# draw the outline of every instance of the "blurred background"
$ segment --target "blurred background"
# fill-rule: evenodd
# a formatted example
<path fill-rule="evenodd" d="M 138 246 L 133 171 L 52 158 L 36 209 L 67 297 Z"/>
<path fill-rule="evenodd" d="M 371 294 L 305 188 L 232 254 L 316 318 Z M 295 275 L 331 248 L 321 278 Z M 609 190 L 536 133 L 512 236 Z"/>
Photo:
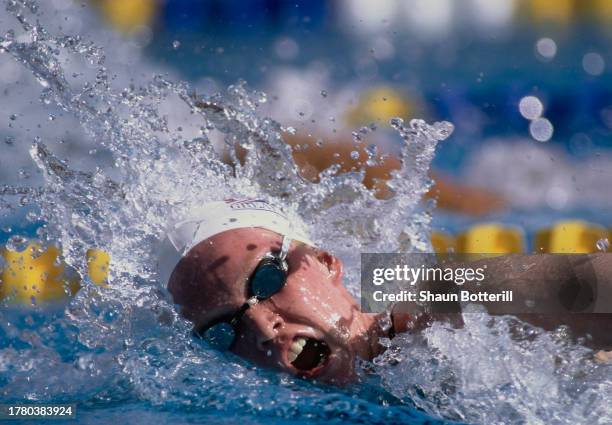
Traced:
<path fill-rule="evenodd" d="M 372 179 L 387 177 L 402 141 L 388 124 L 391 117 L 452 121 L 456 129 L 451 138 L 439 145 L 431 176 L 438 182 L 430 196 L 439 199 L 433 225 L 444 236 L 440 243 L 453 245 L 478 225 L 494 223 L 492 239 L 511 240 L 510 246 L 500 250 L 537 250 L 550 243 L 550 231 L 560 231 L 571 244 L 583 244 L 583 250 L 607 250 L 608 228 L 612 226 L 612 137 L 612 2 L 605 0 L 340 0 L 333 1 L 231 0 L 95 0 L 79 2 L 86 11 L 70 16 L 66 0 L 49 0 L 56 14 L 66 13 L 65 32 L 85 34 L 94 30 L 116 41 L 111 61 L 130 70 L 131 83 L 154 68 L 190 82 L 198 93 L 212 94 L 242 79 L 252 88 L 268 93 L 262 113 L 270 115 L 287 128 L 287 139 L 302 158 L 306 175 L 331 164 L 335 156 L 349 170 L 373 150 L 390 158 Z M 19 77 L 17 65 L 2 58 L 0 75 L 8 90 Z M 7 114 L 7 145 L 17 139 L 18 114 Z M 0 164 L 16 160 L 14 154 L 0 156 Z"/>
<path fill-rule="evenodd" d="M 268 94 L 267 112 L 282 124 L 295 128 L 294 144 L 372 144 L 389 154 L 397 151 L 400 139 L 387 129 L 390 117 L 451 121 L 456 127 L 452 138 L 440 146 L 432 174 L 439 182 L 435 195 L 441 208 L 433 221 L 440 230 L 455 233 L 484 220 L 521 228 L 533 248 L 537 231 L 566 219 L 580 219 L 610 227 L 612 167 L 612 42 L 612 2 L 605 0 L 385 0 L 289 1 L 101 0 L 93 3 L 103 20 L 143 48 L 145 56 L 174 69 L 204 92 L 219 90 L 241 79 Z"/>

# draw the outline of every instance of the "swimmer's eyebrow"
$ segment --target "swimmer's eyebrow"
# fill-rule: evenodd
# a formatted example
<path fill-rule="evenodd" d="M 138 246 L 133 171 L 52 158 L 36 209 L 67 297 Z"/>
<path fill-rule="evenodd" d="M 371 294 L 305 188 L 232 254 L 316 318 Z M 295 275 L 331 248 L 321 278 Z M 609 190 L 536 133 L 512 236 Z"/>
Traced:
<path fill-rule="evenodd" d="M 263 259 L 266 253 L 265 252 L 260 255 L 253 255 L 244 262 L 249 264 L 245 267 L 238 280 L 233 284 L 238 285 L 242 285 L 243 289 L 243 295 L 245 299 L 245 303 L 249 297 L 249 282 L 251 277 L 254 273 L 256 269 Z"/>
<path fill-rule="evenodd" d="M 215 308 L 212 312 L 208 314 L 209 317 L 202 321 L 196 328 L 198 330 L 207 328 L 221 321 L 226 317 L 229 317 L 240 309 L 241 306 L 231 306 L 226 304 L 222 306 Z M 255 270 L 268 251 L 267 251 L 260 255 L 254 255 L 254 258 L 258 261 L 253 265 L 245 268 L 245 270 L 234 284 L 235 285 L 239 285 L 241 281 L 243 286 L 244 303 L 249 299 L 249 281 L 255 272 Z M 220 310 L 227 311 L 224 313 L 216 313 Z M 279 243 L 277 249 L 281 248 L 282 243 Z M 251 262 L 248 258 L 246 262 Z M 286 255 L 288 259 L 290 254 Z"/>
<path fill-rule="evenodd" d="M 205 320 L 203 320 L 195 327 L 198 332 L 201 329 L 205 329 L 213 325 L 222 321 L 225 317 L 230 317 L 238 311 L 242 307 L 226 304 L 221 306 L 215 307 L 212 312 L 205 316 Z M 249 297 L 249 292 L 248 283 L 255 270 L 262 260 L 267 251 L 260 255 L 253 255 L 253 258 L 257 260 L 251 267 L 250 262 L 250 258 L 245 261 L 249 263 L 249 267 L 245 267 L 244 271 L 234 283 L 237 287 L 242 281 L 244 301 L 245 303 Z"/>

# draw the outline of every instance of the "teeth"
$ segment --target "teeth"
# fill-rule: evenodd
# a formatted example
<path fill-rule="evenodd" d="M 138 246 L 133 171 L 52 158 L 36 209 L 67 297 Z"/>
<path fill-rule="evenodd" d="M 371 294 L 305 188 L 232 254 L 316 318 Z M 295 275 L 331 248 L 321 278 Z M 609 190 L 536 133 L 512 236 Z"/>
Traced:
<path fill-rule="evenodd" d="M 289 362 L 293 362 L 299 355 L 302 351 L 306 343 L 306 339 L 304 338 L 298 338 L 292 344 L 288 353 L 288 358 Z"/>

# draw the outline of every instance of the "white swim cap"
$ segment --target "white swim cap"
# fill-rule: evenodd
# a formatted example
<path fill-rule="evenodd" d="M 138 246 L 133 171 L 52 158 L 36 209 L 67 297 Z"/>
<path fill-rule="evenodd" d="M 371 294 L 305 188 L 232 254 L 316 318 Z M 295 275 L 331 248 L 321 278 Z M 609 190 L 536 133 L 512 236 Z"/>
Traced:
<path fill-rule="evenodd" d="M 190 210 L 186 218 L 170 228 L 160 246 L 158 264 L 158 278 L 163 285 L 168 282 L 173 270 L 180 260 L 189 250 L 202 241 L 215 235 L 229 230 L 241 228 L 263 228 L 313 246 L 307 234 L 306 227 L 300 218 L 296 214 L 290 217 L 278 208 L 263 200 L 256 199 L 236 200 L 230 199 L 223 201 L 209 202 Z"/>

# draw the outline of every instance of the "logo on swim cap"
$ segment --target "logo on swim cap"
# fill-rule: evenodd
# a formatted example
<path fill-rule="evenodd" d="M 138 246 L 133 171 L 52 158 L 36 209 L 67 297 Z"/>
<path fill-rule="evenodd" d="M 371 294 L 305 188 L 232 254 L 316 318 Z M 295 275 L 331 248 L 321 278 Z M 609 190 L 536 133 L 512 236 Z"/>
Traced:
<path fill-rule="evenodd" d="M 256 199 L 250 200 L 235 200 L 231 199 L 224 201 L 229 205 L 232 210 L 259 210 L 268 211 L 277 214 L 286 219 L 287 218 L 281 211 L 265 201 Z"/>

